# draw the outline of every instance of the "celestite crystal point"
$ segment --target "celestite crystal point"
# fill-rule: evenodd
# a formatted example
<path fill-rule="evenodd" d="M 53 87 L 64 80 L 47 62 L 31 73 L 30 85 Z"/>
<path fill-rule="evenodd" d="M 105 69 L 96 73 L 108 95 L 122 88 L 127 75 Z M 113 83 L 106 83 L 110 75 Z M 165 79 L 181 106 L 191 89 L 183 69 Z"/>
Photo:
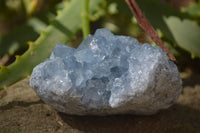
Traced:
<path fill-rule="evenodd" d="M 85 39 L 77 49 L 72 48 L 62 44 L 57 44 L 49 59 L 35 67 L 32 73 L 30 81 L 30 85 L 43 101 L 52 107 L 61 112 L 74 115 L 102 115 L 125 114 L 141 114 L 148 115 L 156 113 L 158 110 L 167 108 L 175 102 L 180 94 L 182 89 L 182 83 L 176 66 L 173 62 L 168 60 L 166 55 L 160 48 L 145 44 L 141 45 L 136 39 L 125 36 L 115 36 L 107 29 L 99 29 L 95 32 L 94 36 L 90 35 Z"/>

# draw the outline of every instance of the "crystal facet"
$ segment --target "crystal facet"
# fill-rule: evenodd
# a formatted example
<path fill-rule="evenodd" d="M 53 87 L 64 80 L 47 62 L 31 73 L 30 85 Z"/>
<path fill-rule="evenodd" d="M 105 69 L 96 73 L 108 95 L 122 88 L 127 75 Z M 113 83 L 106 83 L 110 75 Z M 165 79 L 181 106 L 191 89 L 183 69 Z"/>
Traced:
<path fill-rule="evenodd" d="M 166 55 L 160 48 L 145 44 L 141 45 L 136 39 L 124 36 L 115 36 L 107 29 L 99 29 L 95 32 L 94 36 L 90 35 L 85 39 L 77 49 L 72 48 L 61 44 L 57 44 L 49 59 L 35 67 L 32 73 L 30 81 L 30 85 L 43 101 L 57 110 L 68 114 L 79 115 L 100 115 L 123 114 L 144 114 L 146 115 L 156 113 L 158 110 L 167 108 L 175 102 L 180 94 L 182 89 L 182 83 L 176 66 L 173 62 L 168 60 Z"/>

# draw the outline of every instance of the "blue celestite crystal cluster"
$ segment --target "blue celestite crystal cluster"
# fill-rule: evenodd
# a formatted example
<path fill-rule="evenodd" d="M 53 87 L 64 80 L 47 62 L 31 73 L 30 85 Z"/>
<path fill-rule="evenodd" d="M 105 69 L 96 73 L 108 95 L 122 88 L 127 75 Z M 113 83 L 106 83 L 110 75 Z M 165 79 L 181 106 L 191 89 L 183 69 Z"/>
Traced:
<path fill-rule="evenodd" d="M 35 67 L 32 73 L 30 81 L 30 85 L 43 101 L 57 110 L 68 114 L 79 115 L 99 115 L 122 114 L 146 114 L 146 115 L 155 113 L 161 109 L 167 108 L 175 102 L 180 94 L 182 89 L 182 83 L 176 66 L 173 62 L 168 60 L 166 55 L 160 48 L 151 46 L 148 44 L 141 45 L 136 39 L 125 36 L 115 36 L 107 29 L 99 29 L 95 32 L 94 36 L 90 35 L 85 39 L 77 49 L 61 44 L 57 44 L 52 53 L 49 59 Z"/>

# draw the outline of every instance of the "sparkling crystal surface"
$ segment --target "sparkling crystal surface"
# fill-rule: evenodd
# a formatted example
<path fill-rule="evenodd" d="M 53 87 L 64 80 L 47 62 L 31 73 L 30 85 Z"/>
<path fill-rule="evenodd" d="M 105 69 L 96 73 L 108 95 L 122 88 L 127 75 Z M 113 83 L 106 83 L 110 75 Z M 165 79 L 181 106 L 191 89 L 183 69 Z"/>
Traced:
<path fill-rule="evenodd" d="M 125 36 L 115 36 L 107 29 L 99 29 L 95 32 L 94 36 L 90 35 L 83 41 L 77 49 L 72 48 L 62 44 L 57 44 L 49 59 L 35 67 L 32 73 L 30 81 L 30 85 L 43 101 L 57 110 L 68 114 L 79 115 L 100 115 L 123 114 L 144 114 L 146 115 L 156 113 L 158 110 L 167 108 L 174 103 L 180 94 L 182 89 L 182 83 L 176 66 L 173 62 L 168 60 L 166 55 L 160 48 L 152 46 L 148 44 L 140 44 L 136 39 Z"/>

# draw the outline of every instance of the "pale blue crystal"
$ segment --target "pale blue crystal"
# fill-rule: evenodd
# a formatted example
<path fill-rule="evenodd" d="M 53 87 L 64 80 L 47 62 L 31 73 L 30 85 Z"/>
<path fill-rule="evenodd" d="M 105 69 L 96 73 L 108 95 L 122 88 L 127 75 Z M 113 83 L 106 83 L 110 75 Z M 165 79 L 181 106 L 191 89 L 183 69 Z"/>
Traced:
<path fill-rule="evenodd" d="M 57 44 L 52 53 L 49 59 L 35 67 L 31 76 L 30 85 L 41 98 L 45 102 L 57 110 L 68 114 L 83 115 L 98 115 L 121 114 L 129 113 L 130 114 L 152 114 L 160 110 L 168 107 L 175 102 L 180 93 L 182 88 L 181 85 L 182 83 L 176 65 L 172 62 L 168 60 L 166 55 L 160 48 L 145 44 L 141 45 L 136 39 L 125 36 L 115 36 L 107 29 L 98 29 L 93 36 L 89 35 L 80 45 L 77 49 L 61 44 Z"/>

